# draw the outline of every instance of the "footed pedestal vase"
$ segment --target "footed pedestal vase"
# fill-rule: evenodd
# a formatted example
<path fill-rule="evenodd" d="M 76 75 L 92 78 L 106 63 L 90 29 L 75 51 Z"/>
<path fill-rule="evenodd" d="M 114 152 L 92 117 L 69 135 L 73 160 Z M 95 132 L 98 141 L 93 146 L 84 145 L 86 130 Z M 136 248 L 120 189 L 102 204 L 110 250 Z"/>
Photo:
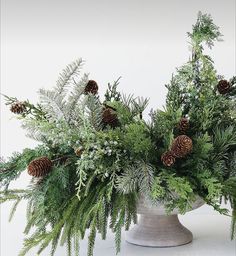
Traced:
<path fill-rule="evenodd" d="M 138 203 L 137 207 L 137 211 L 140 215 L 139 217 L 138 224 L 134 226 L 131 230 L 127 232 L 126 237 L 126 241 L 132 244 L 141 246 L 154 247 L 170 247 L 183 245 L 192 242 L 193 236 L 191 232 L 185 227 L 181 224 L 178 218 L 178 211 L 176 208 L 170 215 L 166 215 L 164 205 L 160 203 L 154 206 L 147 200 L 141 198 Z M 192 210 L 196 209 L 202 206 L 205 202 L 199 197 L 192 205 Z"/>

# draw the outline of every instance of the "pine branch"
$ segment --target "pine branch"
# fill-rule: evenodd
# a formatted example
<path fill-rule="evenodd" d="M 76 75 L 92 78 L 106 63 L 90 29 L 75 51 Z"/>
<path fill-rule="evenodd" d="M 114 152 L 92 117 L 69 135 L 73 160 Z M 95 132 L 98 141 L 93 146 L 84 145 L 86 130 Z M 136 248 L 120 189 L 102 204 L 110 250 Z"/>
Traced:
<path fill-rule="evenodd" d="M 64 100 L 64 96 L 54 91 L 49 91 L 42 89 L 40 89 L 39 92 L 43 110 L 47 113 L 47 117 L 52 120 L 58 121 L 59 120 L 67 120 L 67 117 L 65 111 L 66 106 L 66 102 Z"/>
<path fill-rule="evenodd" d="M 92 95 L 88 95 L 87 104 L 87 112 L 89 116 L 89 120 L 91 124 L 91 126 L 95 128 L 96 130 L 100 130 L 102 126 L 102 115 L 103 107 L 100 102 L 98 98 L 96 96 Z"/>
<path fill-rule="evenodd" d="M 55 87 L 56 92 L 60 95 L 65 93 L 65 89 L 67 85 L 71 82 L 72 82 L 73 77 L 79 75 L 80 71 L 80 70 L 83 64 L 83 60 L 81 58 L 77 60 L 68 65 L 62 72 L 59 77 L 56 84 L 56 89 Z"/>
<path fill-rule="evenodd" d="M 69 120 L 71 120 L 76 114 L 77 109 L 79 101 L 81 97 L 84 93 L 84 90 L 87 84 L 88 80 L 88 74 L 84 74 L 84 76 L 78 81 L 73 80 L 74 83 L 73 88 L 70 95 L 69 94 L 67 108 L 66 112 L 69 117 Z"/>
<path fill-rule="evenodd" d="M 120 176 L 118 176 L 116 182 L 116 186 L 117 190 L 125 194 L 133 193 L 134 192 L 138 189 L 142 194 L 148 196 L 146 197 L 150 197 L 150 193 L 154 180 L 154 170 L 152 166 L 142 161 L 140 162 L 136 162 L 135 165 L 128 166 L 124 171 L 124 173 Z"/>

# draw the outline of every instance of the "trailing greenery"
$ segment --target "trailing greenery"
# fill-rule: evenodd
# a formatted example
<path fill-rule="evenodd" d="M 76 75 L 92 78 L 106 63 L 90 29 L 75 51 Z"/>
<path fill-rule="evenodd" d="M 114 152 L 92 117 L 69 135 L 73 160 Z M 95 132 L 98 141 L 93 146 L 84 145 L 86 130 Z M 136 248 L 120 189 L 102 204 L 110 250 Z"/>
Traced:
<path fill-rule="evenodd" d="M 98 234 L 106 240 L 107 230 L 111 229 L 115 234 L 116 253 L 120 252 L 122 227 L 128 230 L 131 224 L 137 222 L 136 206 L 141 197 L 155 204 L 160 202 L 164 204 L 168 215 L 176 208 L 183 214 L 190 210 L 193 202 L 199 198 L 222 214 L 232 216 L 231 239 L 236 238 L 236 77 L 227 80 L 217 74 L 213 61 L 204 51 L 205 46 L 212 48 L 215 42 L 221 40 L 221 34 L 210 15 L 200 13 L 192 32 L 188 34 L 190 40 L 191 54 L 189 61 L 179 68 L 166 86 L 168 90 L 165 109 L 151 110 L 149 120 L 144 120 L 143 115 L 149 100 L 131 95 L 125 96 L 117 90 L 120 79 L 109 85 L 103 99 L 97 93 L 98 87 L 95 81 L 89 79 L 88 74 L 81 74 L 82 60 L 77 60 L 63 70 L 53 90 L 39 89 L 40 102 L 36 104 L 6 96 L 6 103 L 22 122 L 27 136 L 38 141 L 39 145 L 34 149 L 26 149 L 21 153 L 14 153 L 8 160 L 0 162 L 0 177 L 1 193 L 0 203 L 13 200 L 13 206 L 10 216 L 11 220 L 21 200 L 27 200 L 27 224 L 24 231 L 26 238 L 20 256 L 26 255 L 33 247 L 37 247 L 39 254 L 51 243 L 51 255 L 55 255 L 56 246 L 67 244 L 67 255 L 79 255 L 79 243 L 88 234 L 88 256 L 92 256 L 96 238 Z M 28 167 L 28 174 L 34 176 L 26 190 L 11 189 L 11 182 L 19 177 Z M 231 205 L 232 213 L 221 207 L 222 200 Z M 47 175 L 41 175 L 48 169 Z M 47 157 L 47 163 L 42 162 Z"/>

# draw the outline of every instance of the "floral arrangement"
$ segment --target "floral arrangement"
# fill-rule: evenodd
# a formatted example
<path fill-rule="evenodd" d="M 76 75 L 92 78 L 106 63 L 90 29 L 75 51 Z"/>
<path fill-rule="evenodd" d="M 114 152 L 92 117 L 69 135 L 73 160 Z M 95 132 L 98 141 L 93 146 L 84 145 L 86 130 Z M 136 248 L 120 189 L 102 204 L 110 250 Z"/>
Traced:
<path fill-rule="evenodd" d="M 218 27 L 214 24 L 210 15 L 199 13 L 197 21 L 193 28 L 192 33 L 188 33 L 191 49 L 191 59 L 176 71 L 167 87 L 168 91 L 165 110 L 151 110 L 149 121 L 143 120 L 143 113 L 147 107 L 149 101 L 141 97 L 125 96 L 116 90 L 120 79 L 109 85 L 103 98 L 98 94 L 99 88 L 97 82 L 89 79 L 88 74 L 80 74 L 84 62 L 80 59 L 67 66 L 60 76 L 53 90 L 40 89 L 39 93 L 40 101 L 36 104 L 6 96 L 6 104 L 10 106 L 10 110 L 22 121 L 23 128 L 27 130 L 27 136 L 38 141 L 38 146 L 33 149 L 26 148 L 22 153 L 14 153 L 12 157 L 0 163 L 1 203 L 10 200 L 14 201 L 11 218 L 21 200 L 28 200 L 27 215 L 27 225 L 24 232 L 27 236 L 20 256 L 26 255 L 31 248 L 37 246 L 39 255 L 50 243 L 52 247 L 50 255 L 54 255 L 57 245 L 67 243 L 68 255 L 79 254 L 79 241 L 85 237 L 87 229 L 89 231 L 88 244 L 88 256 L 92 256 L 97 233 L 105 240 L 108 227 L 115 233 L 116 253 L 120 251 L 122 227 L 128 230 L 131 224 L 137 222 L 136 205 L 140 195 L 147 197 L 152 203 L 161 202 L 165 204 L 167 214 L 177 207 L 182 214 L 191 208 L 191 204 L 199 196 L 209 205 L 222 214 L 232 216 L 231 236 L 234 240 L 236 230 L 236 77 L 227 80 L 217 74 L 210 56 L 204 54 L 204 45 L 210 48 L 222 37 Z M 10 189 L 11 182 L 19 177 L 26 169 L 32 180 L 27 189 Z M 221 207 L 221 200 L 231 203 L 232 213 Z"/>

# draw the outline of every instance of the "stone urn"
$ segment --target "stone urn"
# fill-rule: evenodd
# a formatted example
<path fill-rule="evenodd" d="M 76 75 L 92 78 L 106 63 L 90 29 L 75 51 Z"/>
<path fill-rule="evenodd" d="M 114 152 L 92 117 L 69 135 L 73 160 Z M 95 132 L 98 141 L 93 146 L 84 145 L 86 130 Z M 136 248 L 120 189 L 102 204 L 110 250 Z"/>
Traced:
<path fill-rule="evenodd" d="M 164 205 L 160 203 L 154 205 L 149 201 L 143 197 L 140 197 L 137 207 L 137 212 L 140 216 L 139 217 L 138 224 L 135 225 L 134 228 L 127 232 L 126 237 L 126 241 L 129 243 L 141 246 L 150 247 L 171 247 L 183 245 L 192 242 L 193 236 L 191 232 L 185 227 L 181 224 L 178 218 L 178 210 L 176 209 L 167 216 Z M 196 200 L 192 205 L 192 210 L 196 209 L 204 205 L 204 201 L 198 196 Z"/>

